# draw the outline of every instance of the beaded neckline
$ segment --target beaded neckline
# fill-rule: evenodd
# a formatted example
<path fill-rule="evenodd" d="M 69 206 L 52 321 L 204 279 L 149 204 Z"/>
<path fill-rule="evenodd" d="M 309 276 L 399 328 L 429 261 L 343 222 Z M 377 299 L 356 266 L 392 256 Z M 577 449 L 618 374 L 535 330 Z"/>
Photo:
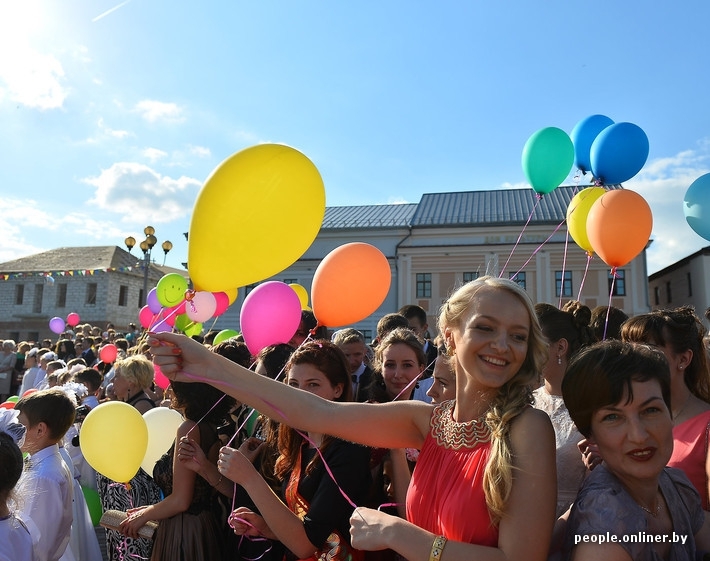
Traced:
<path fill-rule="evenodd" d="M 465 422 L 456 422 L 453 418 L 453 412 L 455 401 L 447 401 L 436 407 L 431 419 L 431 432 L 438 445 L 448 449 L 456 450 L 465 448 L 472 449 L 483 443 L 490 442 L 491 432 L 483 417 Z"/>

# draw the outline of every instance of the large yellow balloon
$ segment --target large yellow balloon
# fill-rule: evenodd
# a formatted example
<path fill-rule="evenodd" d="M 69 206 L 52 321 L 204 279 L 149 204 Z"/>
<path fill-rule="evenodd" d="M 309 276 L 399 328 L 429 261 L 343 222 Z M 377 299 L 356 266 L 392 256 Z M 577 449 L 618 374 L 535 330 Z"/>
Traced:
<path fill-rule="evenodd" d="M 567 226 L 570 235 L 577 245 L 590 254 L 594 252 L 587 235 L 587 220 L 589 212 L 592 206 L 607 190 L 602 187 L 588 187 L 578 192 L 571 200 L 568 206 L 567 213 Z"/>
<path fill-rule="evenodd" d="M 263 144 L 246 149 L 229 157 L 217 167 L 206 181 L 197 198 L 190 225 L 188 248 L 188 268 L 193 283 L 208 292 L 227 291 L 263 280 L 277 274 L 298 260 L 313 242 L 321 226 L 325 211 L 325 191 L 321 176 L 314 164 L 302 153 L 288 146 L 273 144 Z"/>
<path fill-rule="evenodd" d="M 142 414 L 147 427 L 148 433 L 148 440 L 146 452 L 140 467 L 147 473 L 152 476 L 154 467 L 156 463 L 172 446 L 176 437 L 177 431 L 183 421 L 182 415 L 175 410 L 165 407 L 156 407 Z"/>
<path fill-rule="evenodd" d="M 148 441 L 148 430 L 145 422 L 139 411 L 128 404 L 116 401 L 102 404 L 93 409 L 84 420 L 80 432 L 80 441 L 83 454 L 90 466 L 103 475 L 116 482 L 126 483 L 136 475 L 146 452 Z"/>

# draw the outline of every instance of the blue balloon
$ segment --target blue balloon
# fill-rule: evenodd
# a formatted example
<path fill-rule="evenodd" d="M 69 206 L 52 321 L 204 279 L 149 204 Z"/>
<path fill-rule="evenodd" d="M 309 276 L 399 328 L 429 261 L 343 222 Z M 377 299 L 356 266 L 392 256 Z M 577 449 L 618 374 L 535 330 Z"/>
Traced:
<path fill-rule="evenodd" d="M 683 208 L 686 220 L 690 227 L 699 235 L 710 242 L 710 173 L 701 176 L 692 183 L 685 194 Z"/>
<path fill-rule="evenodd" d="M 574 145 L 575 155 L 575 165 L 583 172 L 591 171 L 590 152 L 592 144 L 598 135 L 606 128 L 615 122 L 608 117 L 603 115 L 592 115 L 577 123 L 571 132 L 570 136 Z"/>
<path fill-rule="evenodd" d="M 649 150 L 648 138 L 643 130 L 633 123 L 622 122 L 611 125 L 603 130 L 592 143 L 590 154 L 591 167 L 594 177 L 599 180 L 605 185 L 619 184 L 629 180 L 641 170 L 647 159 Z"/>

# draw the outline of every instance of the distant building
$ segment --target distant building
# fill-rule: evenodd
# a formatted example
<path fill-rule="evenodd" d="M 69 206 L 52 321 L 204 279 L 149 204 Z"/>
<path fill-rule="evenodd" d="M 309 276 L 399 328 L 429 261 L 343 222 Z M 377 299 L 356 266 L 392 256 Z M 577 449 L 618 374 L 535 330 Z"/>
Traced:
<path fill-rule="evenodd" d="M 57 335 L 49 329 L 49 320 L 56 316 L 65 319 L 70 312 L 78 313 L 82 323 L 89 323 L 104 328 L 108 322 L 113 323 L 118 331 L 127 330 L 129 322 L 138 324 L 138 314 L 143 300 L 144 264 L 143 258 L 132 254 L 117 246 L 59 248 L 0 264 L 0 338 L 37 341 L 47 337 L 56 340 Z M 179 272 L 187 276 L 187 272 L 151 264 L 148 271 L 149 291 L 167 272 Z"/>
<path fill-rule="evenodd" d="M 710 245 L 676 262 L 649 276 L 649 290 L 652 309 L 672 308 L 687 305 L 693 306 L 700 317 L 704 319 L 707 327 L 708 323 L 703 314 L 710 304 Z"/>

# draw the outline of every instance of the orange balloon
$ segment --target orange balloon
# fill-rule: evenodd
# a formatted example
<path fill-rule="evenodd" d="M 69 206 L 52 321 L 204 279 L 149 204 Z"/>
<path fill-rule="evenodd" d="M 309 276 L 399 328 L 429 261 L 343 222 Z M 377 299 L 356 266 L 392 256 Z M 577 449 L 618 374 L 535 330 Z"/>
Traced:
<path fill-rule="evenodd" d="M 651 210 L 644 198 L 636 192 L 625 189 L 619 189 L 606 192 L 590 208 L 586 224 L 588 239 L 595 253 L 607 264 L 612 267 L 618 267 L 626 265 L 638 255 L 647 245 L 652 231 L 653 221 Z"/>
<path fill-rule="evenodd" d="M 319 324 L 329 327 L 336 327 L 355 323 L 371 315 L 384 301 L 391 285 L 391 270 L 388 260 L 381 251 L 372 245 L 360 242 L 355 242 L 340 246 L 328 254 L 316 269 L 311 288 L 311 299 L 313 311 Z"/>

